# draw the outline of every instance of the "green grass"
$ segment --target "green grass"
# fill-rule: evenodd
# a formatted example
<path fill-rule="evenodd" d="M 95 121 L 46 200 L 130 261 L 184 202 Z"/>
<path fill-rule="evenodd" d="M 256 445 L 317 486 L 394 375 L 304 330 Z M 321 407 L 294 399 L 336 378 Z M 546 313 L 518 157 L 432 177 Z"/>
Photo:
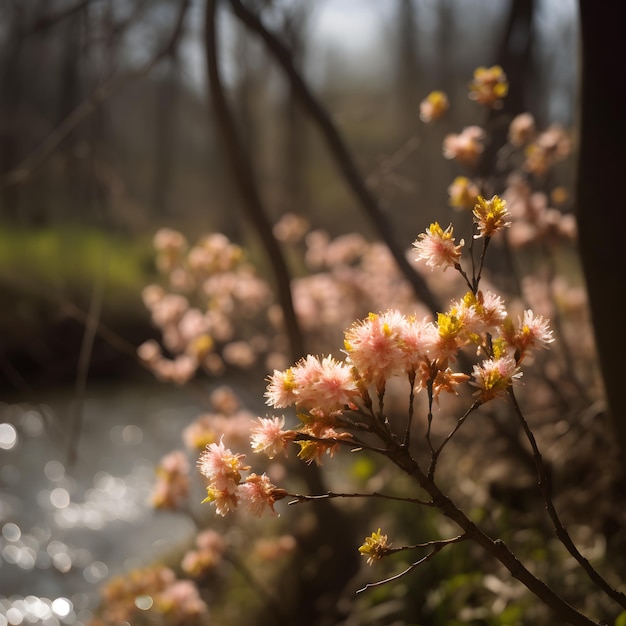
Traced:
<path fill-rule="evenodd" d="M 1 227 L 0 232 L 0 282 L 7 284 L 20 291 L 45 294 L 50 292 L 78 298 L 82 301 L 88 300 L 96 282 L 103 278 L 105 282 L 105 306 L 111 305 L 115 308 L 135 302 L 140 307 L 140 290 L 154 278 L 154 256 L 149 235 L 134 237 L 81 227 L 30 230 Z"/>

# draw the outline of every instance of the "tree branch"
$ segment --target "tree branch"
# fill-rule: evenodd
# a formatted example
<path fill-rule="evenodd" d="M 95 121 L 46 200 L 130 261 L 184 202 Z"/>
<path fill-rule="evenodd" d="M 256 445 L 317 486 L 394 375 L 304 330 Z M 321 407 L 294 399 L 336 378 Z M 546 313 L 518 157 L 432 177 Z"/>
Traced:
<path fill-rule="evenodd" d="M 465 513 L 457 507 L 421 469 L 417 463 L 411 456 L 407 449 L 391 440 L 385 442 L 389 447 L 388 457 L 400 468 L 415 479 L 421 488 L 431 496 L 434 505 L 447 517 L 456 523 L 464 532 L 468 539 L 475 541 L 489 554 L 495 558 L 518 580 L 557 614 L 563 619 L 574 626 L 600 626 L 574 608 L 541 580 L 536 577 L 521 563 L 504 542 L 499 539 L 495 540 L 490 537 L 467 517 Z M 418 566 L 419 562 L 410 568 Z"/>
<path fill-rule="evenodd" d="M 216 10 L 217 0 L 208 0 L 205 18 L 205 47 L 210 95 L 210 99 L 216 127 L 222 141 L 222 146 L 232 170 L 236 186 L 242 197 L 242 206 L 260 238 L 265 249 L 275 276 L 278 296 L 284 315 L 286 330 L 289 338 L 292 358 L 294 362 L 305 355 L 304 343 L 294 308 L 290 286 L 291 278 L 281 250 L 272 232 L 271 224 L 257 188 L 253 168 L 243 146 L 227 102 L 219 70 L 217 54 Z"/>
<path fill-rule="evenodd" d="M 552 499 L 550 484 L 536 440 L 521 410 L 513 389 L 509 387 L 508 394 L 512 402 L 514 413 L 520 422 L 532 449 L 538 478 L 538 485 L 543 497 L 546 509 L 555 529 L 557 537 L 585 571 L 591 580 L 611 598 L 626 610 L 626 595 L 612 587 L 595 569 L 584 556 L 580 553 L 560 519 Z"/>
<path fill-rule="evenodd" d="M 34 22 L 28 34 L 31 33 L 38 33 L 79 12 L 88 6 L 90 0 L 81 0 L 72 5 L 71 5 L 37 18 Z"/>
<path fill-rule="evenodd" d="M 339 493 L 330 491 L 326 493 L 314 495 L 292 494 L 287 495 L 295 499 L 290 501 L 289 505 L 299 504 L 308 501 L 315 501 L 339 498 L 369 498 L 390 500 L 422 505 L 432 507 L 433 503 L 429 501 L 413 498 L 394 496 L 378 492 L 360 493 L 355 492 L 351 493 Z"/>
<path fill-rule="evenodd" d="M 293 64 L 288 48 L 265 28 L 257 16 L 245 7 L 240 0 L 229 0 L 235 14 L 247 28 L 258 35 L 263 41 L 288 78 L 293 92 L 319 128 L 338 167 L 349 186 L 388 247 L 401 271 L 412 286 L 417 297 L 435 314 L 442 308 L 424 280 L 415 270 L 407 260 L 403 250 L 395 240 L 392 230 L 377 201 L 366 186 L 346 146 L 328 114 L 315 97 Z"/>
<path fill-rule="evenodd" d="M 387 554 L 391 554 L 396 552 L 424 547 L 432 547 L 432 551 L 428 554 L 412 564 L 400 573 L 374 583 L 369 583 L 357 591 L 358 594 L 370 588 L 380 586 L 396 580 L 408 574 L 424 563 L 430 560 L 444 548 L 448 545 L 466 540 L 467 538 L 466 533 L 450 539 L 433 541 L 420 544 L 393 549 L 388 549 Z"/>

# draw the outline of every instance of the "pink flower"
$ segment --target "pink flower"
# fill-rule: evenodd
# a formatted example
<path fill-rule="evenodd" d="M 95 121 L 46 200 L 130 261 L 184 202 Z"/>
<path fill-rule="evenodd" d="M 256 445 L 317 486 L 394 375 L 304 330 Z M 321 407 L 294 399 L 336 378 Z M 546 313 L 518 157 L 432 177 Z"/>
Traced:
<path fill-rule="evenodd" d="M 496 294 L 490 291 L 479 291 L 477 295 L 477 301 L 475 307 L 484 325 L 486 330 L 489 330 L 500 327 L 507 315 L 505 304 L 502 298 Z"/>
<path fill-rule="evenodd" d="M 536 129 L 534 117 L 529 113 L 522 113 L 514 118 L 510 124 L 508 134 L 510 143 L 517 148 L 527 144 L 531 140 L 535 133 Z"/>
<path fill-rule="evenodd" d="M 241 479 L 241 472 L 250 468 L 243 465 L 242 460 L 246 455 L 232 453 L 229 449 L 224 446 L 221 440 L 219 444 L 213 443 L 207 446 L 201 455 L 198 461 L 198 466 L 201 473 L 209 479 L 211 488 L 218 491 L 222 491 L 230 493 L 234 492 Z"/>
<path fill-rule="evenodd" d="M 496 65 L 489 68 L 483 67 L 479 67 L 474 71 L 473 80 L 469 85 L 469 98 L 478 102 L 493 108 L 501 108 L 502 104 L 502 100 L 508 92 L 508 83 L 506 75 L 500 66 Z"/>
<path fill-rule="evenodd" d="M 152 497 L 152 503 L 155 508 L 176 510 L 184 499 L 188 496 L 190 484 L 189 477 L 189 463 L 187 457 L 183 451 L 174 451 L 162 458 L 155 471 L 156 472 L 157 480 Z"/>
<path fill-rule="evenodd" d="M 283 371 L 275 370 L 270 379 L 265 394 L 267 404 L 276 408 L 285 408 L 294 404 L 297 400 L 296 387 L 293 368 L 289 368 Z"/>
<path fill-rule="evenodd" d="M 444 231 L 437 222 L 433 222 L 425 232 L 420 234 L 413 245 L 418 254 L 415 260 L 424 260 L 430 268 L 441 267 L 444 271 L 449 267 L 453 267 L 458 264 L 461 256 L 461 247 L 465 244 L 462 239 L 458 245 L 455 244 L 452 225 L 450 224 Z"/>
<path fill-rule="evenodd" d="M 508 388 L 512 385 L 514 381 L 522 375 L 517 363 L 513 357 L 509 356 L 504 356 L 500 358 L 485 360 L 480 364 L 473 367 L 473 375 L 474 381 L 470 383 L 479 389 L 474 395 L 478 395 L 482 402 L 486 402 L 495 398 L 505 395 Z"/>
<path fill-rule="evenodd" d="M 258 417 L 259 423 L 252 429 L 251 442 L 251 447 L 255 453 L 264 452 L 271 459 L 286 450 L 287 445 L 289 441 L 293 440 L 295 433 L 294 431 L 282 431 L 285 421 L 284 415 L 280 417 L 264 418 Z"/>
<path fill-rule="evenodd" d="M 318 422 L 314 422 L 302 428 L 301 432 L 310 435 L 317 439 L 301 439 L 296 442 L 301 447 L 297 456 L 309 464 L 315 461 L 317 465 L 321 465 L 321 459 L 326 454 L 332 457 L 340 446 L 340 440 L 347 441 L 352 440 L 352 435 L 347 432 L 340 432 L 336 430 L 331 426 L 324 425 Z"/>
<path fill-rule="evenodd" d="M 513 328 L 513 324 L 510 320 L 504 325 L 503 336 L 506 342 L 516 349 L 516 355 L 519 363 L 533 348 L 548 348 L 549 344 L 554 341 L 553 335 L 548 322 L 543 316 L 534 314 L 531 310 L 524 310 L 523 318 L 519 318 L 518 329 Z"/>
<path fill-rule="evenodd" d="M 420 119 L 426 123 L 436 120 L 442 117 L 449 107 L 449 101 L 447 96 L 444 92 L 438 91 L 432 91 L 420 104 Z"/>
<path fill-rule="evenodd" d="M 449 205 L 456 209 L 472 209 L 479 194 L 479 190 L 478 186 L 466 177 L 462 176 L 456 177 L 448 188 L 449 201 Z"/>
<path fill-rule="evenodd" d="M 349 329 L 345 333 L 344 345 L 348 354 L 349 361 L 354 365 L 362 379 L 367 383 L 374 383 L 380 387 L 387 378 L 405 372 L 406 356 L 402 346 L 402 340 L 407 322 L 405 318 L 397 311 L 388 311 L 379 315 L 371 313 L 365 320 L 356 323 Z"/>
<path fill-rule="evenodd" d="M 163 614 L 170 615 L 172 620 L 176 623 L 185 623 L 187 620 L 192 621 L 200 616 L 208 613 L 208 608 L 204 601 L 202 600 L 194 583 L 189 580 L 177 580 L 161 592 L 154 597 L 155 605 Z"/>
<path fill-rule="evenodd" d="M 265 474 L 259 475 L 251 473 L 243 484 L 239 485 L 238 494 L 241 504 L 253 515 L 260 518 L 267 511 L 274 516 L 278 515 L 274 509 L 274 503 L 287 495 L 285 491 L 274 486 Z"/>
<path fill-rule="evenodd" d="M 402 329 L 401 338 L 401 349 L 403 350 L 405 357 L 404 369 L 408 372 L 416 371 L 429 362 L 429 353 L 436 342 L 437 338 L 437 331 L 433 324 L 426 318 L 422 320 L 417 320 L 413 317 L 409 317 Z"/>
<path fill-rule="evenodd" d="M 471 167 L 475 166 L 484 149 L 483 142 L 485 135 L 484 130 L 477 126 L 466 127 L 460 134 L 449 134 L 444 138 L 443 147 L 443 156 L 447 159 L 453 159 L 463 164 Z"/>
<path fill-rule="evenodd" d="M 481 196 L 477 196 L 477 202 L 473 209 L 474 221 L 478 228 L 479 233 L 473 238 L 490 237 L 502 229 L 511 225 L 510 219 L 510 214 L 506 206 L 506 201 L 501 199 L 498 195 L 494 195 L 489 201 Z"/>
<path fill-rule="evenodd" d="M 297 400 L 296 404 L 310 409 L 315 408 L 327 413 L 343 409 L 348 404 L 359 394 L 350 366 L 343 362 L 336 361 L 332 356 L 325 357 L 320 361 L 318 357 L 309 355 L 292 368 L 296 387 Z"/>
<path fill-rule="evenodd" d="M 233 511 L 237 508 L 239 501 L 237 493 L 229 490 L 220 490 L 210 485 L 207 488 L 207 497 L 202 502 L 208 502 L 214 504 L 216 508 L 216 513 L 222 517 L 226 516 L 229 512 Z"/>

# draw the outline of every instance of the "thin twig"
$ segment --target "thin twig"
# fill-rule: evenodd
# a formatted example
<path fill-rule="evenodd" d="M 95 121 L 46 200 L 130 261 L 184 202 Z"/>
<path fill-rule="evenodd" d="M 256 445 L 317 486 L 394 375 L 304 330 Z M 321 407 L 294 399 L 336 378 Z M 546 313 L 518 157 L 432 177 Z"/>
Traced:
<path fill-rule="evenodd" d="M 205 18 L 205 49 L 208 73 L 209 96 L 216 126 L 225 155 L 229 162 L 237 188 L 243 199 L 242 206 L 248 218 L 253 225 L 263 245 L 276 280 L 278 298 L 283 312 L 286 332 L 289 339 L 291 356 L 294 362 L 305 354 L 304 340 L 295 311 L 291 289 L 291 277 L 282 251 L 273 233 L 267 210 L 259 193 L 252 164 L 241 140 L 233 114 L 226 98 L 218 60 L 218 50 L 215 0 L 207 2 Z"/>
<path fill-rule="evenodd" d="M 431 462 L 428 471 L 428 478 L 432 480 L 433 479 L 438 459 L 443 449 L 457 432 L 471 413 L 480 406 L 481 402 L 478 398 L 461 417 L 459 417 L 455 426 L 436 450 L 431 449 Z"/>
<path fill-rule="evenodd" d="M 403 441 L 403 447 L 408 447 L 410 442 L 411 431 L 413 418 L 414 414 L 414 406 L 415 392 L 414 388 L 416 376 L 416 372 L 414 370 L 409 373 L 409 385 L 410 383 L 409 399 L 408 416 L 406 429 Z"/>
<path fill-rule="evenodd" d="M 346 145 L 327 112 L 317 99 L 293 64 L 290 52 L 284 44 L 266 29 L 256 14 L 251 11 L 239 0 L 229 0 L 234 12 L 246 27 L 258 35 L 264 42 L 268 50 L 282 68 L 288 79 L 294 95 L 304 107 L 321 132 L 336 163 L 344 178 L 389 249 L 402 273 L 411 285 L 418 298 L 435 314 L 441 307 L 437 299 L 421 276 L 408 261 L 402 248 L 397 243 L 387 218 L 383 213 L 377 201 L 365 184 Z"/>
<path fill-rule="evenodd" d="M 88 6 L 90 0 L 80 0 L 73 5 L 70 5 L 56 11 L 53 11 L 46 15 L 37 18 L 31 28 L 30 32 L 37 33 L 42 31 L 81 11 Z"/>
<path fill-rule="evenodd" d="M 338 498 L 367 498 L 382 499 L 403 502 L 431 507 L 434 506 L 432 502 L 416 498 L 410 498 L 406 497 L 394 496 L 377 492 L 359 493 L 355 492 L 349 493 L 329 492 L 322 494 L 307 495 L 299 494 L 288 494 L 288 497 L 295 498 L 287 504 L 291 505 L 300 504 L 304 502 L 323 500 Z"/>
<path fill-rule="evenodd" d="M 380 454 L 386 455 L 387 451 L 381 448 L 377 448 L 364 443 L 352 435 L 350 440 L 335 438 L 330 438 L 319 437 L 306 433 L 298 432 L 294 440 L 295 442 L 300 441 L 310 441 L 325 444 L 342 445 L 350 448 L 354 450 L 366 450 Z"/>
<path fill-rule="evenodd" d="M 67 467 L 72 468 L 76 461 L 82 427 L 86 387 L 94 341 L 97 334 L 102 307 L 109 257 L 108 252 L 103 255 L 102 269 L 97 278 L 94 285 L 79 355 L 75 388 L 74 407 L 68 445 L 67 458 Z"/>
<path fill-rule="evenodd" d="M 389 438 L 385 443 L 389 448 L 388 457 L 394 464 L 416 480 L 419 486 L 431 496 L 434 505 L 449 519 L 453 521 L 464 531 L 468 538 L 480 545 L 486 552 L 495 558 L 518 580 L 555 612 L 561 619 L 574 626 L 598 626 L 598 624 L 573 607 L 545 583 L 534 575 L 528 568 L 524 566 L 503 541 L 499 539 L 495 540 L 490 537 L 480 528 L 440 490 L 436 483 L 423 472 L 418 464 L 404 447 Z"/>
<path fill-rule="evenodd" d="M 425 437 L 429 447 L 431 454 L 434 454 L 434 450 L 431 439 L 431 429 L 433 417 L 432 409 L 433 401 L 433 380 L 434 379 L 430 378 L 427 383 L 428 404 L 427 427 Z"/>
<path fill-rule="evenodd" d="M 368 175 L 366 182 L 370 185 L 375 186 L 380 180 L 388 176 L 401 164 L 410 156 L 416 152 L 421 142 L 421 138 L 417 135 L 413 135 L 398 149 L 390 156 L 384 158 L 375 171 Z"/>
<path fill-rule="evenodd" d="M 470 280 L 468 276 L 460 264 L 461 263 L 455 262 L 454 267 L 459 273 L 460 274 L 471 291 L 474 293 L 475 288 L 473 284 Z M 472 271 L 474 272 L 474 267 Z M 473 267 L 473 263 L 472 261 L 472 265 Z"/>
<path fill-rule="evenodd" d="M 399 579 L 408 574 L 424 563 L 428 562 L 446 546 L 467 539 L 467 535 L 463 534 L 449 540 L 443 540 L 410 546 L 405 548 L 389 549 L 388 554 L 402 550 L 421 547 L 425 547 L 429 545 L 433 547 L 432 551 L 424 557 L 413 563 L 403 571 L 397 574 L 382 580 L 372 583 L 368 583 L 356 593 L 361 593 L 370 588 L 377 587 Z"/>
<path fill-rule="evenodd" d="M 480 283 L 482 273 L 484 266 L 484 262 L 487 249 L 491 240 L 491 237 L 485 236 L 480 258 L 478 272 L 474 280 L 473 294 L 476 294 Z"/>
<path fill-rule="evenodd" d="M 436 547 L 440 545 L 446 546 L 447 545 L 463 541 L 467 539 L 467 535 L 464 533 L 452 538 L 440 540 L 433 540 L 412 545 L 393 548 L 386 548 L 383 554 L 388 555 L 404 551 L 429 547 Z"/>
<path fill-rule="evenodd" d="M 508 394 L 511 399 L 514 411 L 532 448 L 538 479 L 538 485 L 542 494 L 547 511 L 555 529 L 556 534 L 560 541 L 586 572 L 589 578 L 601 589 L 626 610 L 626 595 L 612 587 L 597 571 L 579 551 L 560 519 L 552 499 L 551 488 L 542 458 L 535 438 L 521 410 L 513 389 L 509 387 Z"/>

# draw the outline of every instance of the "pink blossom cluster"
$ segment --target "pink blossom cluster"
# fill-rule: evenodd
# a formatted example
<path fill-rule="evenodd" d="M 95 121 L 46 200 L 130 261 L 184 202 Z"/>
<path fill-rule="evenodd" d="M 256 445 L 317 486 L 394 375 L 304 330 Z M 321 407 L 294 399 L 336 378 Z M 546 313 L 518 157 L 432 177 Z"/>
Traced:
<path fill-rule="evenodd" d="M 183 235 L 170 229 L 162 229 L 155 234 L 154 243 L 157 253 L 157 267 L 166 277 L 169 284 L 167 288 L 157 285 L 150 285 L 143 290 L 142 297 L 154 324 L 160 331 L 167 356 L 156 341 L 150 340 L 138 348 L 138 356 L 160 379 L 181 384 L 188 381 L 200 369 L 218 375 L 228 365 L 247 368 L 257 363 L 259 356 L 271 350 L 265 331 L 272 321 L 266 317 L 272 298 L 271 289 L 245 260 L 242 249 L 228 240 L 224 235 L 215 233 L 203 237 L 191 248 Z"/>
<path fill-rule="evenodd" d="M 158 266 L 168 279 L 169 286 L 151 285 L 142 290 L 143 300 L 162 336 L 162 346 L 155 340 L 148 340 L 138 348 L 138 357 L 162 380 L 183 384 L 201 370 L 217 376 L 228 366 L 250 368 L 264 358 L 266 368 L 275 369 L 287 366 L 284 356 L 288 350 L 283 315 L 267 284 L 258 277 L 244 260 L 243 251 L 221 235 L 205 236 L 191 249 L 182 235 L 170 230 L 161 230 L 155 236 Z M 387 247 L 377 242 L 371 243 L 356 233 L 331 239 L 327 233 L 317 230 L 304 235 L 307 222 L 292 214 L 287 214 L 276 225 L 276 233 L 287 245 L 296 246 L 302 241 L 302 258 L 308 273 L 293 279 L 291 285 L 294 307 L 300 324 L 312 343 L 320 348 L 331 347 L 336 337 L 336 329 L 347 325 L 364 310 L 375 310 L 392 305 L 404 310 L 414 309 L 416 305 L 412 289 L 400 272 Z"/>
<path fill-rule="evenodd" d="M 153 566 L 147 568 L 134 570 L 123 576 L 114 577 L 105 584 L 101 591 L 102 601 L 98 615 L 91 621 L 91 626 L 103 626 L 107 624 L 140 623 L 157 622 L 166 626 L 180 624 L 198 625 L 208 620 L 208 607 L 201 598 L 195 585 L 191 580 L 179 579 L 171 569 L 163 566 Z"/>
<path fill-rule="evenodd" d="M 475 167 L 478 163 L 480 157 L 484 150 L 484 141 L 486 137 L 485 131 L 480 127 L 476 125 L 465 127 L 459 134 L 450 134 L 445 137 L 443 143 L 443 156 L 447 159 L 454 160 L 467 167 Z"/>
<path fill-rule="evenodd" d="M 189 551 L 185 554 L 181 563 L 182 570 L 191 576 L 197 578 L 216 568 L 221 564 L 226 548 L 226 543 L 223 535 L 211 529 L 199 532 L 195 539 L 195 548 Z"/>
<path fill-rule="evenodd" d="M 222 441 L 234 448 L 241 448 L 248 445 L 252 426 L 255 422 L 253 414 L 241 406 L 239 400 L 231 388 L 225 385 L 221 385 L 213 390 L 209 397 L 212 411 L 199 416 L 183 430 L 182 439 L 189 453 L 196 454 L 210 444 Z M 155 468 L 155 482 L 151 498 L 152 506 L 158 509 L 173 510 L 182 510 L 187 503 L 191 487 L 189 454 L 182 450 L 175 450 L 164 456 Z"/>
<path fill-rule="evenodd" d="M 568 195 L 563 186 L 554 186 L 549 194 L 543 189 L 536 189 L 537 185 L 544 186 L 547 174 L 558 164 L 571 154 L 571 139 L 560 125 L 553 125 L 541 132 L 537 130 L 534 117 L 528 112 L 515 117 L 509 125 L 508 143 L 499 153 L 499 169 L 508 173 L 507 186 L 501 197 L 507 202 L 512 224 L 516 225 L 509 236 L 510 243 L 517 247 L 543 241 L 572 240 L 576 235 L 576 222 L 573 214 L 556 207 L 563 206 L 567 201 Z M 457 135 L 448 135 L 443 142 L 444 156 L 471 168 L 476 166 L 483 151 L 484 130 L 472 125 Z M 448 188 L 449 204 L 456 209 L 474 209 L 480 202 L 481 187 L 486 184 L 466 176 L 457 176 Z"/>
<path fill-rule="evenodd" d="M 403 311 L 415 310 L 418 306 L 425 315 L 426 309 L 417 304 L 411 286 L 401 273 L 388 248 L 380 242 L 368 242 L 362 235 L 355 233 L 332 238 L 325 232 L 318 230 L 308 234 L 305 240 L 304 258 L 309 274 L 292 280 L 292 289 L 295 309 L 302 327 L 309 337 L 311 342 L 320 352 L 333 350 L 336 341 L 337 330 L 345 327 L 368 310 L 378 310 L 392 306 Z"/>
<path fill-rule="evenodd" d="M 201 415 L 183 430 L 182 439 L 189 451 L 201 451 L 209 444 L 217 442 L 221 439 L 230 447 L 240 448 L 246 444 L 248 440 L 250 429 L 254 421 L 254 417 L 252 413 L 241 406 L 239 400 L 230 386 L 220 385 L 210 395 L 210 400 L 213 411 Z"/>
<path fill-rule="evenodd" d="M 240 505 L 254 516 L 260 517 L 266 512 L 277 516 L 274 506 L 275 502 L 285 497 L 286 492 L 273 485 L 265 474 L 259 475 L 252 473 L 243 478 L 242 474 L 251 468 L 242 463 L 246 455 L 234 453 L 221 442 L 207 445 L 198 461 L 199 472 L 208 480 L 207 491 L 207 496 L 204 501 L 214 504 L 218 515 L 224 516 L 228 513 L 233 511 Z"/>
<path fill-rule="evenodd" d="M 505 308 L 503 300 L 492 292 L 470 291 L 460 300 L 452 301 L 448 310 L 439 314 L 436 322 L 404 315 L 394 309 L 371 315 L 346 329 L 344 346 L 348 358 L 342 362 L 330 357 L 308 356 L 286 370 L 276 371 L 270 376 L 266 393 L 267 404 L 278 409 L 294 406 L 303 425 L 297 431 L 284 429 L 285 417 L 261 418 L 252 435 L 252 447 L 255 452 L 265 452 L 271 458 L 287 450 L 288 444 L 295 441 L 300 447 L 299 457 L 319 462 L 324 454 L 333 452 L 344 441 L 350 441 L 351 435 L 345 428 L 344 414 L 359 410 L 359 405 L 371 405 L 368 387 L 374 386 L 379 397 L 383 395 L 389 378 L 406 376 L 417 392 L 427 387 L 435 398 L 442 392 L 455 393 L 458 385 L 469 380 L 470 376 L 450 369 L 462 347 L 472 346 L 487 357 L 473 369 L 471 383 L 478 389 L 475 393 L 481 403 L 502 396 L 521 374 L 521 363 L 534 349 L 546 347 L 554 340 L 546 319 L 528 310 L 514 323 Z"/>
<path fill-rule="evenodd" d="M 553 245 L 563 241 L 574 241 L 577 236 L 577 227 L 574 213 L 564 213 L 560 210 L 550 206 L 550 199 L 545 192 L 533 191 L 527 179 L 517 174 L 510 177 L 508 186 L 503 195 L 510 209 L 512 218 L 515 228 L 511 230 L 509 237 L 510 244 L 515 247 L 522 247 L 538 243 Z M 566 195 L 557 190 L 553 196 L 555 200 L 567 200 Z"/>
<path fill-rule="evenodd" d="M 162 509 L 176 510 L 189 495 L 190 485 L 189 471 L 190 472 L 189 462 L 186 455 L 183 451 L 177 450 L 169 453 L 161 459 L 155 470 L 156 476 L 156 481 L 152 495 L 152 504 L 155 508 Z"/>

